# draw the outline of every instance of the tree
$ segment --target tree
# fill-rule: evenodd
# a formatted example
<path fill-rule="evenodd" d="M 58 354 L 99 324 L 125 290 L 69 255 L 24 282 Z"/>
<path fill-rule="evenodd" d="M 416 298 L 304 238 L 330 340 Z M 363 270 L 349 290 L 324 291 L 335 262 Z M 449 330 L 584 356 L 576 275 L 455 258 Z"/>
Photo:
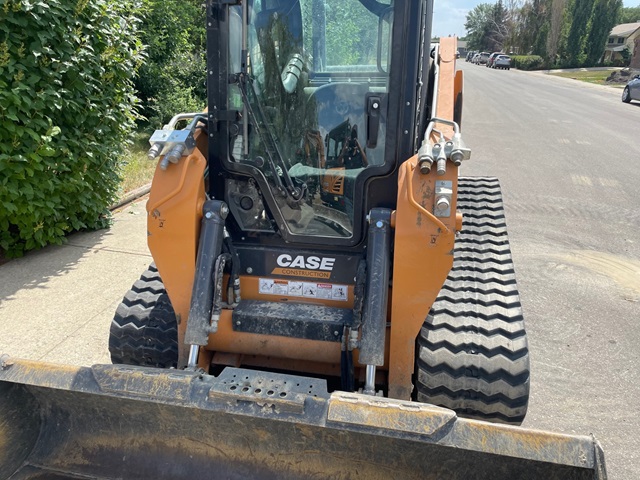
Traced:
<path fill-rule="evenodd" d="M 616 24 L 631 23 L 640 22 L 640 4 L 636 7 L 632 7 L 620 8 L 619 12 L 617 17 Z"/>
<path fill-rule="evenodd" d="M 482 3 L 477 6 L 467 14 L 465 25 L 468 35 L 467 34 L 469 48 L 480 50 L 489 50 L 487 41 L 490 30 L 491 18 L 493 7 L 493 5 L 488 3 Z"/>
<path fill-rule="evenodd" d="M 549 26 L 546 44 L 546 55 L 552 64 L 556 62 L 556 56 L 559 50 L 561 34 L 563 29 L 567 0 L 551 0 L 551 5 L 549 19 Z"/>
<path fill-rule="evenodd" d="M 569 8 L 569 12 L 571 20 L 571 25 L 569 29 L 569 33 L 567 39 L 567 48 L 566 50 L 568 63 L 575 66 L 582 64 L 586 58 L 584 52 L 589 26 L 589 22 L 591 19 L 595 0 L 571 0 Z"/>
<path fill-rule="evenodd" d="M 142 113 L 154 127 L 159 128 L 171 118 L 175 113 L 189 111 L 201 111 L 206 105 L 206 79 L 204 11 L 199 0 L 142 0 L 142 10 L 141 39 L 145 47 L 147 60 L 141 68 L 134 84 L 142 101 Z"/>
<path fill-rule="evenodd" d="M 486 3 L 480 4 L 468 13 L 465 27 L 468 33 L 467 36 L 470 48 L 481 50 L 496 51 L 501 50 L 508 33 L 507 23 L 507 11 L 501 0 L 494 5 Z"/>
<path fill-rule="evenodd" d="M 502 0 L 498 0 L 498 2 L 493 6 L 490 18 L 489 35 L 489 43 L 491 51 L 497 51 L 502 50 L 506 39 L 507 39 L 509 31 L 508 24 L 508 12 L 503 3 Z"/>
<path fill-rule="evenodd" d="M 551 10 L 548 6 L 549 0 L 527 0 L 517 13 L 518 18 L 517 23 L 517 33 L 514 39 L 514 45 L 518 46 L 520 51 L 524 53 L 530 53 L 543 56 L 546 52 L 546 42 L 548 27 L 548 17 Z"/>
<path fill-rule="evenodd" d="M 620 10 L 622 6 L 622 0 L 597 0 L 594 7 L 590 24 L 590 28 L 586 42 L 585 48 L 586 60 L 586 65 L 595 65 L 602 59 L 607 41 L 611 30 L 615 25 Z"/>

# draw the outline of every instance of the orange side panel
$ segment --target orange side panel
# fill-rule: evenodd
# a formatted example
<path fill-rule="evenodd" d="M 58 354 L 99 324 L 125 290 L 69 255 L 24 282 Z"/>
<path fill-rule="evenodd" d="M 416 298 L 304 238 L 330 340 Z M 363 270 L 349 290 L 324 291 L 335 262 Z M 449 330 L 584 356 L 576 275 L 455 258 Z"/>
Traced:
<path fill-rule="evenodd" d="M 395 237 L 389 369 L 389 394 L 390 398 L 410 399 L 412 391 L 412 377 L 415 366 L 415 344 L 417 335 L 453 264 L 453 251 L 456 226 L 456 206 L 458 170 L 453 163 L 448 162 L 445 176 L 437 176 L 435 167 L 429 175 L 423 175 L 417 167 L 417 155 L 400 166 L 398 185 L 398 197 L 395 219 Z M 437 117 L 453 120 L 455 97 L 455 68 L 456 38 L 442 38 L 440 45 L 440 69 Z M 436 180 L 452 181 L 453 191 L 450 216 L 445 218 L 433 217 Z M 440 124 L 436 126 L 450 139 L 453 134 L 453 128 Z"/>
<path fill-rule="evenodd" d="M 464 77 L 464 73 L 462 70 L 458 70 L 455 74 L 455 85 L 454 87 L 455 91 L 454 95 L 454 99 L 457 99 L 459 95 L 463 93 Z"/>
<path fill-rule="evenodd" d="M 206 150 L 206 137 L 197 132 L 196 137 L 199 145 L 190 156 L 181 158 L 177 164 L 170 164 L 166 170 L 156 169 L 147 206 L 148 245 L 172 303 L 178 319 L 179 362 L 185 365 L 188 352 L 184 348 L 184 337 L 190 304 L 190 300 L 195 271 L 197 248 L 203 204 L 205 199 L 204 174 L 206 160 L 201 152 Z"/>

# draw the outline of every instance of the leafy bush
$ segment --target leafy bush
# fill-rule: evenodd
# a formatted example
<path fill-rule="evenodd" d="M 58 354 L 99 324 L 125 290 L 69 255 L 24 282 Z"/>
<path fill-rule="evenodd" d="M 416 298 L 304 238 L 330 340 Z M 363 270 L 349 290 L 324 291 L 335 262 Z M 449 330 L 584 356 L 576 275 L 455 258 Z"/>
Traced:
<path fill-rule="evenodd" d="M 521 70 L 538 70 L 544 68 L 544 60 L 541 56 L 535 55 L 518 55 L 516 56 L 512 56 L 512 66 Z"/>
<path fill-rule="evenodd" d="M 50 243 L 60 243 L 67 232 L 85 228 L 102 228 L 108 223 L 108 205 L 114 200 L 119 180 L 118 175 L 119 159 L 134 127 L 136 102 L 132 80 L 141 57 L 141 48 L 136 36 L 137 22 L 133 0 L 3 0 L 0 10 L 0 166 L 0 248 L 10 257 Z"/>
<path fill-rule="evenodd" d="M 629 66 L 629 62 L 624 59 L 620 58 L 617 58 L 612 61 L 608 61 L 603 63 L 604 68 L 605 67 L 627 67 Z"/>
<path fill-rule="evenodd" d="M 201 0 L 143 0 L 142 8 L 143 14 L 140 29 L 140 38 L 145 47 L 147 59 L 134 83 L 142 101 L 142 114 L 146 117 L 153 128 L 159 128 L 177 113 L 191 111 L 202 111 L 206 106 L 206 61 L 205 46 L 206 42 L 205 15 Z"/>

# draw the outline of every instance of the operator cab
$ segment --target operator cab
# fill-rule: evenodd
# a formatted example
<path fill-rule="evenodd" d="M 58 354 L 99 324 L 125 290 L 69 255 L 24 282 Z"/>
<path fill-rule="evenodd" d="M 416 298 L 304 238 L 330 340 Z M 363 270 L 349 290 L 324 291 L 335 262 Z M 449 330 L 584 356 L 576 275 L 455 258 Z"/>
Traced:
<path fill-rule="evenodd" d="M 354 224 L 361 221 L 364 186 L 366 179 L 389 171 L 389 156 L 385 153 L 393 14 L 393 0 L 249 0 L 247 6 L 230 7 L 229 30 L 229 76 L 237 78 L 228 89 L 228 108 L 238 110 L 240 119 L 230 131 L 229 163 L 223 162 L 228 170 L 245 175 L 229 175 L 225 180 L 225 198 L 238 225 L 245 232 L 287 232 L 294 235 L 351 238 L 354 233 Z"/>

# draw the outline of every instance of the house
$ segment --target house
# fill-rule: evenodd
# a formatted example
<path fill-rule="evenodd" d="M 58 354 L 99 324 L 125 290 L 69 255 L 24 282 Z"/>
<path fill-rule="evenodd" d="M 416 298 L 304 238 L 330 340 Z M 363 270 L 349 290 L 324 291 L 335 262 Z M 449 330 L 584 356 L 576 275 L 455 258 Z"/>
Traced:
<path fill-rule="evenodd" d="M 458 39 L 457 44 L 457 48 L 458 52 L 463 59 L 466 54 L 467 54 L 467 41 Z M 432 39 L 431 44 L 432 48 L 435 44 L 439 44 L 439 41 L 437 40 Z"/>
<path fill-rule="evenodd" d="M 468 51 L 467 46 L 467 42 L 464 40 L 458 40 L 457 45 L 458 43 L 458 52 L 460 53 L 461 57 L 465 57 Z"/>
<path fill-rule="evenodd" d="M 634 41 L 640 37 L 640 22 L 636 22 L 632 23 L 621 24 L 614 27 L 611 32 L 606 46 L 603 60 L 606 62 L 610 62 L 615 60 L 624 58 L 622 52 L 626 49 L 628 49 L 630 56 L 633 56 L 636 42 Z"/>

